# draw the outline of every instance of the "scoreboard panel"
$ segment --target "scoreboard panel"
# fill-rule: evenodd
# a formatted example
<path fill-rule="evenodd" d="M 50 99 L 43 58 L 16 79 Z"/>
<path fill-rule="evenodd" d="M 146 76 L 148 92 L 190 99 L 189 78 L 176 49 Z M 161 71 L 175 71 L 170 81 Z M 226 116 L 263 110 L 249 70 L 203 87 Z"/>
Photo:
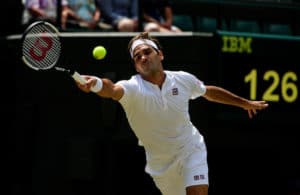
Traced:
<path fill-rule="evenodd" d="M 218 76 L 220 85 L 246 98 L 253 100 L 264 100 L 270 103 L 270 111 L 266 117 L 272 120 L 277 119 L 286 120 L 299 118 L 300 109 L 299 100 L 299 84 L 300 62 L 299 58 L 300 50 L 300 37 L 292 36 L 265 35 L 259 34 L 226 32 L 222 31 L 217 33 L 219 54 L 218 70 L 219 74 Z"/>

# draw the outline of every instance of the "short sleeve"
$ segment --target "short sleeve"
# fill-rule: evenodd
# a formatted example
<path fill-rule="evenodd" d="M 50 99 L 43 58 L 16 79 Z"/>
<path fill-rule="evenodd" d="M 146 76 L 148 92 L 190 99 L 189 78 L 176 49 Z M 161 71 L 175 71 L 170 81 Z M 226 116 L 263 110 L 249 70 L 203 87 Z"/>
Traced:
<path fill-rule="evenodd" d="M 115 83 L 122 86 L 124 91 L 124 95 L 122 97 L 119 101 L 123 106 L 129 106 L 130 103 L 134 101 L 135 101 L 136 92 L 137 88 L 138 90 L 137 83 L 132 79 L 128 80 L 122 80 Z"/>
<path fill-rule="evenodd" d="M 203 81 L 199 80 L 196 76 L 190 73 L 182 71 L 180 71 L 181 79 L 187 84 L 191 91 L 191 99 L 194 99 L 205 94 L 206 90 L 206 87 Z"/>
<path fill-rule="evenodd" d="M 191 99 L 194 99 L 205 94 L 206 90 L 206 86 L 205 86 L 203 81 L 200 80 L 195 77 L 197 79 L 194 82 L 195 87 L 193 89 Z"/>

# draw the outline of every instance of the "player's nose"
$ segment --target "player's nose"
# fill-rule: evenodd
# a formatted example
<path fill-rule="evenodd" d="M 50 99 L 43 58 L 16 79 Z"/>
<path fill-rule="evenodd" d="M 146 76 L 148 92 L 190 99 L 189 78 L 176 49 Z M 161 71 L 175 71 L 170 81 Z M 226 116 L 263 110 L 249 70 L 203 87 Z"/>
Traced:
<path fill-rule="evenodd" d="M 141 57 L 142 62 L 143 62 L 147 61 L 148 57 L 147 59 L 147 55 L 143 54 Z"/>

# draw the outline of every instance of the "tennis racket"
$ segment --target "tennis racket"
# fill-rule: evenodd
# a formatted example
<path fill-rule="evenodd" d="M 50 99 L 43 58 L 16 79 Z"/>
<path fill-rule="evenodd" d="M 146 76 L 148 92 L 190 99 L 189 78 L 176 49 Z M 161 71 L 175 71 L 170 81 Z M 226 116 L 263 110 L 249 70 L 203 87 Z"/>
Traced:
<path fill-rule="evenodd" d="M 52 69 L 57 71 L 64 72 L 71 76 L 75 80 L 81 84 L 85 84 L 86 82 L 84 78 L 82 78 L 80 74 L 76 71 L 61 67 L 57 66 L 60 57 L 61 51 L 61 42 L 59 32 L 55 26 L 47 22 L 43 21 L 37 21 L 28 26 L 24 32 L 22 36 L 22 59 L 25 64 L 29 67 L 36 71 L 43 70 L 48 70 Z"/>

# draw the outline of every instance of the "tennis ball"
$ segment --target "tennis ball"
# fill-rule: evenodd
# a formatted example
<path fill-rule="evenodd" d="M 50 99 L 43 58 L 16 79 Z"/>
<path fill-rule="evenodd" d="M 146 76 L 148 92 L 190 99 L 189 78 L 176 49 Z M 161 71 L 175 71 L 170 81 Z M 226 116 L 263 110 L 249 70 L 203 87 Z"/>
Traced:
<path fill-rule="evenodd" d="M 107 51 L 106 51 L 105 47 L 101 46 L 96 46 L 93 50 L 93 57 L 98 60 L 99 60 L 103 59 L 106 55 Z"/>

